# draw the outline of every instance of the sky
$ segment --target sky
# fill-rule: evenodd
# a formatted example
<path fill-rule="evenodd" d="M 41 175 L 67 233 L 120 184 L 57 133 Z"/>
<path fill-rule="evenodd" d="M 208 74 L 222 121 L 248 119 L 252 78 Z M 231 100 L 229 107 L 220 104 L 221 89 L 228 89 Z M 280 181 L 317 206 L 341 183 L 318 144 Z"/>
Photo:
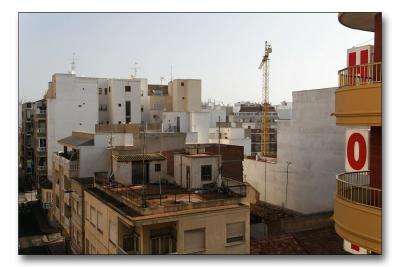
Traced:
<path fill-rule="evenodd" d="M 243 101 L 262 102 L 262 72 L 258 68 L 264 53 L 264 44 L 266 40 L 273 46 L 270 58 L 270 103 L 277 104 L 283 100 L 291 101 L 293 91 L 332 87 L 337 86 L 337 71 L 346 66 L 346 50 L 354 46 L 373 43 L 373 33 L 350 29 L 340 24 L 337 18 L 337 13 L 83 13 L 19 13 L 19 99 L 23 101 L 34 101 L 42 98 L 47 89 L 47 84 L 53 73 L 67 73 L 70 69 L 72 54 L 77 54 L 76 71 L 78 76 L 116 78 L 127 78 L 129 74 L 134 72 L 134 62 L 137 62 L 137 75 L 141 78 L 147 78 L 149 84 L 159 84 L 161 75 L 165 77 L 164 85 L 170 80 L 171 65 L 173 78 L 189 78 L 202 80 L 202 102 L 209 99 L 228 104 Z"/>

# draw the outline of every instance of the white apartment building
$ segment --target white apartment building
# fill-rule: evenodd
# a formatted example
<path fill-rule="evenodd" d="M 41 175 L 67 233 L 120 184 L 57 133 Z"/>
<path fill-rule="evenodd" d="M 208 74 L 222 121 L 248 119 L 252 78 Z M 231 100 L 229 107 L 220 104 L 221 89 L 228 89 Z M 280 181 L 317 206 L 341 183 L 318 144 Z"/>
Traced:
<path fill-rule="evenodd" d="M 114 79 L 83 77 L 79 77 L 75 74 L 53 74 L 52 80 L 49 84 L 45 97 L 47 102 L 47 134 L 48 178 L 52 181 L 52 154 L 58 151 L 62 148 L 57 141 L 70 135 L 71 131 L 95 132 L 95 124 L 108 124 L 141 123 L 141 113 L 146 114 L 148 109 L 143 99 L 147 96 L 147 79 Z"/>
<path fill-rule="evenodd" d="M 217 143 L 235 145 L 244 147 L 244 156 L 251 155 L 251 139 L 245 136 L 245 130 L 247 129 L 241 128 L 225 127 L 221 127 L 219 128 L 210 128 L 209 131 L 209 143 Z M 218 132 L 220 132 L 220 140 L 218 137 Z"/>

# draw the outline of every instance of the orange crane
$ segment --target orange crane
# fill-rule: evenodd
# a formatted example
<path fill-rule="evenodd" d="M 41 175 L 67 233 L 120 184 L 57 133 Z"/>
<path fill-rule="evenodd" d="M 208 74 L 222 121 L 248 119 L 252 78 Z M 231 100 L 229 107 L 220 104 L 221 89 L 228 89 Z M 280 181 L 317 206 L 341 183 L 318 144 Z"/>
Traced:
<path fill-rule="evenodd" d="M 267 157 L 269 154 L 268 142 L 269 140 L 269 120 L 268 116 L 269 110 L 269 68 L 270 62 L 269 56 L 272 51 L 272 46 L 265 40 L 265 46 L 264 55 L 258 69 L 262 69 L 263 73 L 262 97 L 263 99 L 262 106 L 263 104 L 262 119 L 261 152 L 263 157 Z"/>

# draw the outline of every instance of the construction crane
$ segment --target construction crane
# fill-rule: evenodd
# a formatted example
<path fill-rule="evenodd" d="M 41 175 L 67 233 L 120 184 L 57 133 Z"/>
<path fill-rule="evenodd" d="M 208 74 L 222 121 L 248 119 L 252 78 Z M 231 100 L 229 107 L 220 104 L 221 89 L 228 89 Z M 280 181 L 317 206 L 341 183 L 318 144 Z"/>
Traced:
<path fill-rule="evenodd" d="M 260 64 L 258 68 L 263 70 L 262 96 L 263 100 L 262 105 L 263 109 L 262 110 L 262 120 L 261 151 L 263 158 L 268 156 L 269 127 L 269 120 L 268 116 L 269 110 L 269 68 L 270 62 L 269 56 L 272 52 L 272 48 L 270 44 L 265 40 L 265 46 L 264 55 Z"/>

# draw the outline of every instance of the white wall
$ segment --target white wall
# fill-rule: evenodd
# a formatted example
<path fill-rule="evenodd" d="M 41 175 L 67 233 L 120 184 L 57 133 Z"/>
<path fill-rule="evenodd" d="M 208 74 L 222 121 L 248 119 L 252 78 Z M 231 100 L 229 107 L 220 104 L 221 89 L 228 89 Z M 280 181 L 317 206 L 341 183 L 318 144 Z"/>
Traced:
<path fill-rule="evenodd" d="M 162 131 L 167 132 L 171 128 L 173 128 L 177 126 L 177 119 L 179 116 L 180 120 L 180 132 L 186 133 L 185 132 L 190 132 L 189 123 L 189 113 L 185 112 L 163 112 L 162 119 L 163 117 L 162 127 Z"/>
<path fill-rule="evenodd" d="M 111 87 L 111 91 L 108 92 L 108 106 L 110 122 L 111 124 L 126 123 L 126 101 L 131 101 L 131 123 L 141 123 L 141 112 L 142 100 L 141 93 L 143 86 L 147 86 L 147 80 L 143 79 L 113 79 L 108 81 L 109 90 Z M 131 86 L 131 92 L 125 92 L 125 86 Z"/>
<path fill-rule="evenodd" d="M 181 186 L 185 188 L 187 187 L 187 178 L 186 167 L 188 166 L 190 169 L 190 188 L 201 188 L 205 184 L 216 182 L 218 178 L 218 156 L 200 157 L 193 157 L 187 156 L 180 154 L 176 154 L 178 155 L 174 155 L 174 176 L 176 184 Z M 201 165 L 212 165 L 212 177 L 211 181 L 201 181 Z"/>
<path fill-rule="evenodd" d="M 286 195 L 286 162 L 290 162 L 288 176 L 288 188 L 287 193 L 288 197 L 287 208 L 304 213 L 312 213 L 333 210 L 333 197 L 335 189 L 335 175 L 343 170 L 344 148 L 344 128 L 336 125 L 335 117 L 331 116 L 335 108 L 335 88 L 322 89 L 293 92 L 293 119 L 286 121 L 278 121 L 277 152 L 277 164 L 267 163 L 267 171 L 266 196 L 265 189 L 264 162 L 247 159 L 243 161 L 244 173 L 244 180 L 248 182 L 259 191 L 261 200 L 280 206 L 285 203 Z"/>
<path fill-rule="evenodd" d="M 214 109 L 208 110 L 210 113 L 210 122 L 209 126 L 210 128 L 215 127 L 217 127 L 217 122 L 226 122 L 226 110 L 225 108 L 221 108 L 219 109 Z"/>
<path fill-rule="evenodd" d="M 201 144 L 206 143 L 208 143 L 209 124 L 210 118 L 210 113 L 208 112 L 191 112 L 190 115 L 190 131 L 193 132 L 197 132 L 198 134 L 198 138 L 197 142 Z"/>
<path fill-rule="evenodd" d="M 110 156 L 109 152 L 105 147 L 89 146 L 82 146 L 79 148 L 80 152 L 80 171 L 79 173 L 80 177 L 93 177 L 95 172 L 104 172 L 108 170 L 110 160 Z"/>
<path fill-rule="evenodd" d="M 56 74 L 52 77 L 56 87 L 56 98 L 47 98 L 47 140 L 48 178 L 52 181 L 52 154 L 57 151 L 61 150 L 62 146 L 57 143 L 58 140 L 70 136 L 72 131 L 94 132 L 96 123 L 98 122 L 98 92 L 97 79 L 93 78 L 83 78 L 68 74 Z"/>

